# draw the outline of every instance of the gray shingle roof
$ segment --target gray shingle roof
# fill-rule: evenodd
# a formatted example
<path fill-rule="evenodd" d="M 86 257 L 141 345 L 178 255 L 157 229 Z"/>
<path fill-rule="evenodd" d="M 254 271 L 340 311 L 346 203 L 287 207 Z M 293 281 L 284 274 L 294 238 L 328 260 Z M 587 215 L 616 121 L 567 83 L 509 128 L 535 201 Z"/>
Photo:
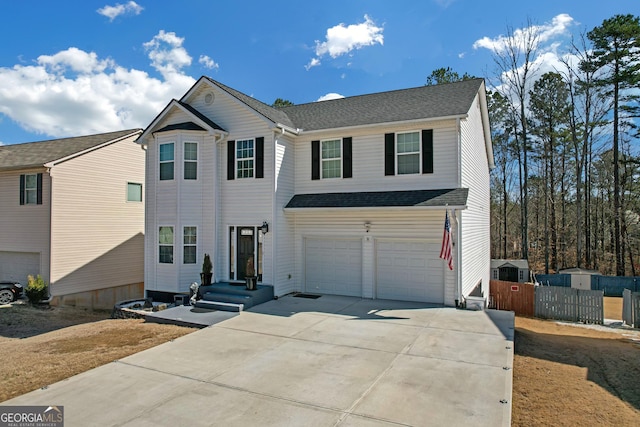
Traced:
<path fill-rule="evenodd" d="M 195 123 L 191 122 L 184 122 L 180 123 L 168 125 L 154 132 L 166 132 L 174 130 L 188 130 L 201 131 L 205 131 L 205 129 Z"/>
<path fill-rule="evenodd" d="M 484 79 L 474 79 L 446 84 L 427 86 L 362 95 L 327 101 L 315 102 L 278 108 L 272 107 L 210 78 L 205 77 L 208 81 L 222 89 L 274 123 L 279 123 L 294 129 L 298 128 L 307 131 L 414 120 L 464 115 L 469 111 L 472 102 Z"/>
<path fill-rule="evenodd" d="M 141 131 L 141 129 L 131 129 L 113 132 L 84 136 L 17 144 L 0 146 L 0 170 L 4 170 L 17 169 L 42 166 L 46 163 L 61 159 L 108 142 L 119 139 L 136 133 Z"/>
<path fill-rule="evenodd" d="M 443 207 L 447 205 L 456 206 L 463 206 L 467 204 L 468 188 L 425 190 L 401 191 L 358 192 L 338 193 L 299 194 L 294 196 L 284 208 L 360 208 L 383 207 Z"/>
<path fill-rule="evenodd" d="M 499 268 L 506 265 L 511 265 L 514 267 L 521 269 L 529 269 L 528 260 L 504 259 L 492 259 L 490 262 L 490 268 L 494 269 Z"/>

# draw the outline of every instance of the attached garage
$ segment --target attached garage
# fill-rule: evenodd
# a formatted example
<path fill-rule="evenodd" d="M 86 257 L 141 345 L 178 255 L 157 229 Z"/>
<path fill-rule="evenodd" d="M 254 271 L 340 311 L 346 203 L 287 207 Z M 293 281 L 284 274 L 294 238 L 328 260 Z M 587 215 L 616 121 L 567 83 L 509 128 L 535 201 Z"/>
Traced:
<path fill-rule="evenodd" d="M 27 282 L 27 276 L 40 274 L 40 253 L 4 251 L 0 251 L 0 281 L 17 281 L 26 286 Z"/>
<path fill-rule="evenodd" d="M 305 238 L 305 291 L 323 294 L 330 294 L 362 297 L 362 243 L 360 239 Z"/>
<path fill-rule="evenodd" d="M 398 300 L 426 302 L 444 304 L 444 276 L 443 261 L 439 259 L 440 247 L 439 243 L 430 243 L 426 241 L 414 240 L 395 240 L 377 239 L 376 244 L 376 298 Z"/>

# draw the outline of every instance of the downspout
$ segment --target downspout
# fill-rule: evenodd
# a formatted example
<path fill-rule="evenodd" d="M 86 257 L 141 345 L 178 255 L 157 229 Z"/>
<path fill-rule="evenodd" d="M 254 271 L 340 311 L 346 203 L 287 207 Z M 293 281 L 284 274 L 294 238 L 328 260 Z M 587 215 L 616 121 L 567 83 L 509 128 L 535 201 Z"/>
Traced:
<path fill-rule="evenodd" d="M 51 281 L 52 271 L 52 256 L 53 224 L 53 184 L 52 171 L 53 165 L 44 165 L 47 166 L 47 173 L 49 176 L 49 237 L 48 241 L 49 249 L 49 258 L 48 262 L 49 266 L 49 271 L 48 302 L 51 302 L 52 298 L 52 285 Z"/>
<path fill-rule="evenodd" d="M 461 229 L 462 212 L 460 209 L 460 219 L 457 213 L 454 209 L 454 216 L 456 220 L 456 252 L 458 269 L 457 270 L 457 280 L 456 292 L 459 303 L 461 306 L 463 301 L 462 288 L 462 257 L 461 238 L 462 234 Z M 458 187 L 462 189 L 462 152 L 461 148 L 462 144 L 461 131 L 461 121 L 459 117 L 456 120 L 457 142 L 456 146 L 458 162 L 456 162 L 457 172 Z"/>
<path fill-rule="evenodd" d="M 271 217 L 272 226 L 270 230 L 272 234 L 270 247 L 271 253 L 271 284 L 274 289 L 274 293 L 276 297 L 278 296 L 276 292 L 276 255 L 275 251 L 276 245 L 276 233 L 279 232 L 279 227 L 277 227 L 276 207 L 277 195 L 276 193 L 277 187 L 276 160 L 276 151 L 277 131 L 275 128 L 272 132 L 272 165 L 273 171 L 272 192 L 271 205 L 272 210 Z M 284 135 L 285 129 L 281 127 L 281 134 Z"/>

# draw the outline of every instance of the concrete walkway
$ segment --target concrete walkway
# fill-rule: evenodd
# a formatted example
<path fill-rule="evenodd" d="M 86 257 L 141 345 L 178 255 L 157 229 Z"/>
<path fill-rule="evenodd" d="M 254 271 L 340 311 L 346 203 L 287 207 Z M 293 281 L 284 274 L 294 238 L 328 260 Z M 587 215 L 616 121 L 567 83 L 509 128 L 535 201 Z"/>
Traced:
<path fill-rule="evenodd" d="M 66 426 L 378 426 L 410 425 L 415 426 L 509 426 L 511 415 L 514 316 L 509 312 L 487 311 L 467 311 L 402 302 L 327 296 L 314 300 L 288 296 L 260 305 L 222 322 L 167 343 L 8 401 L 2 405 L 63 405 Z"/>

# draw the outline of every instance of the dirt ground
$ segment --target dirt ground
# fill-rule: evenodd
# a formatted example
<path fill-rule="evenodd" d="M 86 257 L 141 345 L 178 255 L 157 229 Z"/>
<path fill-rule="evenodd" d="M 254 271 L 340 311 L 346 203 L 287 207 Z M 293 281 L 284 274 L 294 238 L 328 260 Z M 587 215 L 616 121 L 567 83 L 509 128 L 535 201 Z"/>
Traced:
<path fill-rule="evenodd" d="M 34 308 L 27 304 L 14 304 L 0 307 L 0 360 L 4 362 L 0 376 L 0 402 L 43 387 L 82 372 L 158 345 L 194 331 L 196 329 L 150 323 L 137 319 L 110 319 L 110 312 L 104 311 L 94 312 L 71 308 Z"/>
<path fill-rule="evenodd" d="M 598 327 L 588 328 L 537 319 L 517 317 L 516 322 L 512 409 L 513 413 L 512 426 L 640 425 L 640 331 L 636 331 Z M 195 329 L 149 323 L 139 320 L 123 320 L 109 319 L 109 312 L 93 312 L 68 308 L 34 308 L 28 305 L 13 305 L 8 308 L 0 308 L 0 360 L 5 361 L 0 379 L 0 402 L 187 334 Z"/>

